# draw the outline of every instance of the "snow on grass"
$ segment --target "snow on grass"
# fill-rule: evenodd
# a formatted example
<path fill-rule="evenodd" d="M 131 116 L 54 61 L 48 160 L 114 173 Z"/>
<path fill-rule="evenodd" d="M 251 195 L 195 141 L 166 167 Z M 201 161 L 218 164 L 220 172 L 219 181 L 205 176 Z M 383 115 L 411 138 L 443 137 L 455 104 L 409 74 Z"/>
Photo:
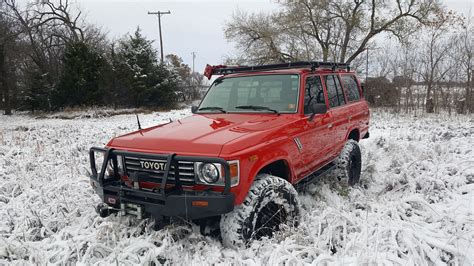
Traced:
<path fill-rule="evenodd" d="M 197 227 L 182 222 L 174 224 L 160 231 L 153 231 L 149 221 L 114 215 L 104 219 L 98 217 L 93 209 L 100 201 L 90 187 L 88 176 L 88 149 L 92 146 L 102 146 L 112 137 L 137 129 L 135 115 L 121 115 L 109 117 L 90 115 L 65 120 L 49 118 L 37 119 L 22 115 L 0 116 L 0 263 L 81 263 L 85 264 L 106 263 L 144 264 L 150 262 L 170 264 L 225 264 L 232 263 L 256 265 L 286 263 L 296 264 L 311 263 L 350 264 L 373 263 L 426 265 L 451 263 L 471 266 L 474 262 L 474 165 L 474 118 L 470 116 L 431 116 L 415 117 L 375 111 L 372 118 L 371 138 L 361 141 L 363 168 L 361 186 L 349 190 L 328 175 L 301 194 L 302 220 L 299 227 L 283 230 L 274 238 L 254 242 L 247 249 L 235 250 L 223 248 L 218 239 L 200 235 Z M 188 111 L 176 110 L 169 112 L 140 115 L 142 126 L 149 126 L 188 116 Z"/>

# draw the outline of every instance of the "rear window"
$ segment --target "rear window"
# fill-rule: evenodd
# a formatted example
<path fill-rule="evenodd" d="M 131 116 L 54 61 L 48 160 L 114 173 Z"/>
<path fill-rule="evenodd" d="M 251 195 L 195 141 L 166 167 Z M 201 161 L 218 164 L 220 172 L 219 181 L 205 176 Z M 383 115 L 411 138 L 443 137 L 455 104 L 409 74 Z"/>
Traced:
<path fill-rule="evenodd" d="M 345 104 L 344 95 L 342 91 L 341 85 L 337 76 L 333 75 L 328 75 L 326 76 L 325 77 L 325 82 L 327 90 L 328 98 L 330 107 L 336 107 Z"/>
<path fill-rule="evenodd" d="M 354 76 L 350 75 L 344 75 L 343 74 L 342 79 L 346 93 L 347 98 L 349 102 L 354 101 L 356 101 L 360 99 L 360 94 L 357 82 Z"/>

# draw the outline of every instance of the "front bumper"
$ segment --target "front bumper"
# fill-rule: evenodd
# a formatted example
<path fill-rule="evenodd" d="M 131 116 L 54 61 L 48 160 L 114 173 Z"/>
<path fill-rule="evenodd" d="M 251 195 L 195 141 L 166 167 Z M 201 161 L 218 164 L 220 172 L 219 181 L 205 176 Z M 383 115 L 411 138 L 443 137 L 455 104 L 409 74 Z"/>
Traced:
<path fill-rule="evenodd" d="M 169 217 L 174 216 L 190 219 L 196 219 L 221 215 L 232 211 L 234 207 L 234 195 L 229 193 L 225 195 L 219 192 L 205 191 L 200 192 L 196 191 L 179 191 L 171 192 L 164 196 L 155 192 L 133 189 L 123 186 L 118 182 L 101 187 L 93 180 L 91 180 L 96 193 L 101 197 L 102 201 L 108 205 L 114 210 L 120 211 L 127 215 L 128 205 L 132 204 L 140 207 L 140 215 L 132 213 L 140 218 L 167 216 Z"/>
<path fill-rule="evenodd" d="M 112 211 L 119 211 L 125 214 L 132 214 L 140 218 L 151 217 L 170 217 L 174 216 L 189 219 L 196 219 L 221 215 L 232 211 L 234 207 L 234 194 L 230 193 L 230 174 L 228 162 L 220 158 L 194 157 L 175 156 L 174 154 L 164 155 L 145 154 L 141 153 L 122 151 L 111 149 L 91 148 L 90 154 L 92 174 L 90 178 L 92 187 L 101 198 L 103 202 L 109 206 Z M 138 188 L 132 188 L 124 184 L 115 169 L 115 178 L 104 179 L 105 167 L 109 160 L 116 161 L 116 155 L 129 156 L 135 156 L 144 157 L 150 159 L 166 159 L 167 162 L 164 176 L 158 189 L 154 190 L 150 190 Z M 173 185 L 167 184 L 167 179 L 170 168 L 177 160 L 182 161 L 198 161 L 219 163 L 224 166 L 225 180 L 225 184 L 223 192 L 208 191 L 187 191 L 183 190 L 179 182 L 179 172 Z M 105 152 L 105 158 L 100 172 L 98 172 L 95 164 L 94 151 Z M 139 177 L 147 180 L 147 176 Z"/>

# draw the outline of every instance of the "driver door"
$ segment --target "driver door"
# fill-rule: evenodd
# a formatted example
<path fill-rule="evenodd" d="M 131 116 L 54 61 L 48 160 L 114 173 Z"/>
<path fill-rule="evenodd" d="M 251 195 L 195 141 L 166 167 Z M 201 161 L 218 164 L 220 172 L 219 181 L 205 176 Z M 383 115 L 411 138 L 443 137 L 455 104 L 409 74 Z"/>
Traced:
<path fill-rule="evenodd" d="M 298 178 L 303 178 L 324 165 L 328 159 L 330 155 L 327 150 L 328 146 L 327 143 L 331 141 L 330 130 L 328 126 L 331 122 L 331 118 L 330 113 L 315 115 L 311 121 L 310 118 L 312 114 L 310 105 L 314 103 L 319 103 L 326 104 L 326 97 L 320 76 L 317 75 L 313 76 L 308 76 L 305 81 L 304 108 L 305 117 L 303 117 L 304 129 L 297 137 L 301 145 L 297 144 L 304 163 L 306 167 L 305 173 Z"/>

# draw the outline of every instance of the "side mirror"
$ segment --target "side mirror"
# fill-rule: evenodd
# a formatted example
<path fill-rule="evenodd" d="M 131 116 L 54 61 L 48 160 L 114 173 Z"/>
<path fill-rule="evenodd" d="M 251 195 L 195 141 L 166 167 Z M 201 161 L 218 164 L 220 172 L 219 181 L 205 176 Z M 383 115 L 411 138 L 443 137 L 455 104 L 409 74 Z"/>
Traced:
<path fill-rule="evenodd" d="M 198 106 L 194 106 L 194 104 L 191 108 L 191 111 L 193 114 L 197 112 L 198 110 Z"/>
<path fill-rule="evenodd" d="M 319 103 L 315 103 L 311 105 L 311 108 L 312 114 L 309 118 L 309 121 L 312 121 L 315 115 L 318 114 L 324 114 L 328 111 L 327 110 L 326 104 Z"/>
<path fill-rule="evenodd" d="M 323 114 L 327 112 L 327 109 L 326 104 L 318 103 L 316 103 L 311 105 L 311 110 L 313 114 Z"/>

